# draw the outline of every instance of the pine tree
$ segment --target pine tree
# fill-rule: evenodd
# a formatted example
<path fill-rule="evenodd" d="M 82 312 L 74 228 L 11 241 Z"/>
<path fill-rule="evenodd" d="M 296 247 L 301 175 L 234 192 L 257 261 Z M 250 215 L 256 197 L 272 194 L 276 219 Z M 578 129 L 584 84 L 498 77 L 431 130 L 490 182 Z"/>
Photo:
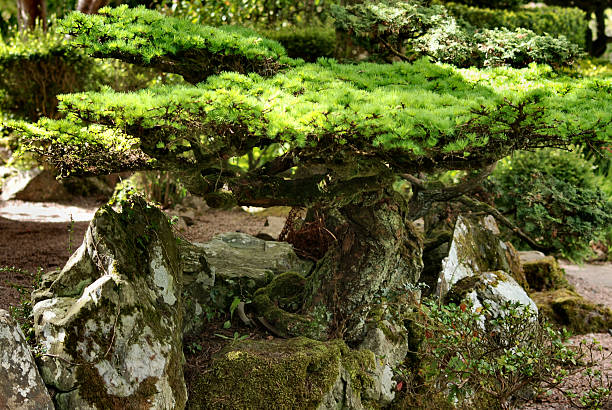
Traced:
<path fill-rule="evenodd" d="M 165 85 L 130 93 L 119 93 L 109 90 L 60 96 L 60 108 L 66 118 L 58 120 L 42 119 L 35 124 L 11 123 L 21 132 L 27 150 L 34 151 L 55 166 L 62 176 L 100 174 L 129 170 L 170 170 L 177 173 L 191 193 L 204 197 L 210 206 L 250 205 L 267 207 L 278 205 L 309 208 L 309 223 L 326 238 L 319 244 L 324 254 L 307 280 L 302 315 L 283 312 L 260 299 L 255 307 L 286 335 L 304 334 L 324 340 L 333 331 L 351 341 L 358 341 L 376 294 L 398 285 L 417 282 L 421 268 L 422 240 L 410 221 L 424 214 L 433 203 L 459 197 L 485 176 L 493 163 L 516 150 L 569 146 L 586 141 L 594 147 L 609 143 L 612 135 L 612 78 L 571 78 L 557 74 L 547 66 L 532 65 L 527 68 L 464 69 L 433 64 L 424 59 L 410 63 L 345 65 L 325 58 L 311 64 L 288 58 L 280 45 L 246 29 L 205 27 L 140 8 L 102 8 L 99 15 L 71 14 L 63 23 L 74 44 L 96 57 L 111 57 L 181 75 L 192 85 Z M 412 196 L 395 191 L 394 183 L 415 173 L 453 169 L 472 171 L 473 178 L 450 189 L 424 190 L 415 182 Z M 248 171 L 228 166 L 228 159 L 238 158 L 277 143 L 283 150 L 263 166 Z"/>

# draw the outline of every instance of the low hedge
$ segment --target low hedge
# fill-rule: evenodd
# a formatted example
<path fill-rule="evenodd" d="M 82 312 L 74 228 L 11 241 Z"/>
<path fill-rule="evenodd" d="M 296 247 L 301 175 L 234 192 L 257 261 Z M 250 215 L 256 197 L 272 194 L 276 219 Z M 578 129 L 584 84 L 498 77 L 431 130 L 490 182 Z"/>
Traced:
<path fill-rule="evenodd" d="M 275 40 L 282 44 L 286 50 L 288 55 L 293 58 L 300 58 L 309 62 L 314 62 L 320 57 L 333 57 L 335 45 L 335 31 L 333 27 L 327 27 L 302 28 L 284 28 L 277 30 L 259 30 L 262 36 Z"/>
<path fill-rule="evenodd" d="M 17 116 L 35 120 L 42 116 L 57 117 L 57 99 L 55 95 L 86 90 L 94 81 L 94 60 L 86 56 L 81 52 L 69 46 L 63 37 L 51 31 L 45 34 L 38 30 L 27 34 L 22 33 L 16 34 L 5 42 L 0 39 L 0 107 L 7 112 L 11 112 Z"/>

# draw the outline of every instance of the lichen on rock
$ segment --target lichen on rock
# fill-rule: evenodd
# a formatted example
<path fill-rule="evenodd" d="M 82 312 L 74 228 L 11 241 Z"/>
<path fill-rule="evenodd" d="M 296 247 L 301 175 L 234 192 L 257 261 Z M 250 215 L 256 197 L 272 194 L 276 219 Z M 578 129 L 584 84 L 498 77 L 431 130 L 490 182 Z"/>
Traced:
<path fill-rule="evenodd" d="M 533 313 L 538 313 L 538 308 L 536 304 L 529 296 L 522 286 L 519 285 L 513 277 L 502 271 L 489 272 L 477 273 L 471 276 L 467 276 L 457 281 L 445 296 L 444 301 L 448 302 L 458 303 L 467 298 L 475 308 L 487 304 L 491 313 L 495 316 L 502 314 L 504 306 L 508 303 L 518 303 L 528 308 Z"/>
<path fill-rule="evenodd" d="M 88 229 L 83 244 L 48 288 L 37 293 L 41 299 L 33 307 L 37 342 L 45 353 L 39 361 L 43 379 L 57 390 L 55 401 L 59 409 L 69 408 L 118 409 L 128 406 L 165 409 L 183 407 L 186 400 L 186 390 L 183 378 L 181 282 L 181 265 L 175 238 L 163 213 L 140 198 L 136 197 L 123 203 L 119 212 L 106 205 L 97 212 Z"/>
<path fill-rule="evenodd" d="M 53 410 L 54 406 L 39 373 L 25 337 L 20 327 L 5 310 L 0 310 L 0 381 L 0 408 L 5 409 L 36 410 Z"/>
<path fill-rule="evenodd" d="M 497 227 L 491 218 L 481 218 L 473 220 L 459 215 L 457 219 L 448 255 L 442 262 L 442 269 L 437 286 L 437 295 L 442 297 L 460 280 L 478 273 L 500 271 L 506 272 L 520 285 L 524 286 L 526 284 L 515 250 L 509 244 L 499 240 Z"/>

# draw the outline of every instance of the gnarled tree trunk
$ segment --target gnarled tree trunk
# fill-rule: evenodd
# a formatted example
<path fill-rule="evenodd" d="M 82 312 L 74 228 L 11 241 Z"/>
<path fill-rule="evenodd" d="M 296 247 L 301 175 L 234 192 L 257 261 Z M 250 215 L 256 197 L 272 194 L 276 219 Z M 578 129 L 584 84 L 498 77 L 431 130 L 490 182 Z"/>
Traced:
<path fill-rule="evenodd" d="M 326 228 L 334 235 L 335 240 L 323 258 L 318 263 L 307 284 L 304 311 L 310 313 L 317 321 L 326 320 L 330 331 L 350 342 L 359 342 L 364 335 L 365 325 L 368 313 L 377 307 L 374 302 L 381 293 L 405 283 L 415 284 L 418 280 L 422 269 L 422 240 L 410 221 L 405 218 L 405 206 L 402 199 L 387 198 L 373 204 L 353 204 L 337 209 L 333 208 L 324 210 Z"/>

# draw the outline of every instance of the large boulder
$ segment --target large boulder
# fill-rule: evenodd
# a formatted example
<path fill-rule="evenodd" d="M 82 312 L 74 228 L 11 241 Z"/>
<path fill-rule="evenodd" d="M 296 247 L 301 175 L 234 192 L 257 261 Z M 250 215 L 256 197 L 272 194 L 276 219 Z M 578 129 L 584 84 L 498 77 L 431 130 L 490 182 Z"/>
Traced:
<path fill-rule="evenodd" d="M 267 409 L 271 408 L 286 409 L 334 409 L 345 408 L 356 409 L 373 408 L 375 404 L 366 397 L 365 391 L 373 384 L 372 373 L 375 368 L 375 356 L 370 350 L 351 350 L 340 340 L 324 342 L 299 337 L 294 339 L 248 340 L 231 344 L 219 353 L 213 361 L 210 368 L 202 373 L 195 382 L 188 409 Z"/>
<path fill-rule="evenodd" d="M 492 217 L 471 219 L 460 215 L 457 219 L 447 257 L 442 260 L 442 270 L 439 276 L 437 287 L 437 295 L 443 298 L 456 283 L 465 278 L 473 276 L 477 273 L 503 271 L 510 275 L 519 285 L 524 287 L 526 283 L 518 256 L 511 244 L 501 241 L 498 236 L 499 230 Z"/>
<path fill-rule="evenodd" d="M 58 182 L 50 171 L 37 168 L 27 170 L 23 170 L 15 168 L 4 168 L 0 196 L 0 200 L 50 201 L 64 200 L 70 197 L 68 191 Z"/>
<path fill-rule="evenodd" d="M 0 409 L 43 410 L 53 410 L 54 407 L 45 385 L 42 380 L 21 328 L 11 317 L 7 311 L 0 309 L 0 381 Z"/>
<path fill-rule="evenodd" d="M 537 313 L 537 306 L 524 289 L 526 283 L 518 254 L 510 244 L 501 241 L 498 236 L 499 231 L 493 219 L 489 217 L 474 219 L 458 216 L 456 223 L 448 255 L 442 262 L 442 271 L 439 276 L 437 292 L 442 301 L 458 303 L 466 299 L 470 300 L 475 309 L 487 303 L 494 315 L 502 314 L 504 305 L 511 303 L 518 303 L 529 308 L 533 312 Z"/>
<path fill-rule="evenodd" d="M 176 240 L 163 213 L 140 198 L 136 197 L 123 203 L 121 211 L 116 211 L 106 205 L 97 212 L 86 233 L 82 246 L 76 251 L 62 271 L 44 279 L 49 286 L 35 294 L 34 318 L 37 343 L 45 353 L 39 364 L 44 381 L 57 391 L 55 400 L 58 409 L 116 409 L 125 408 L 179 409 L 184 407 L 186 400 L 186 390 L 183 377 L 181 279 L 181 266 Z"/>
<path fill-rule="evenodd" d="M 213 302 L 221 307 L 227 307 L 234 295 L 249 294 L 266 285 L 277 275 L 289 271 L 307 275 L 313 266 L 312 262 L 298 258 L 290 244 L 284 242 L 266 241 L 244 233 L 236 232 L 229 232 L 215 236 L 210 242 L 193 244 L 204 256 L 211 271 L 214 276 L 215 298 Z M 190 253 L 194 255 L 196 251 L 192 246 Z M 194 259 L 193 255 L 189 258 Z"/>
<path fill-rule="evenodd" d="M 563 327 L 576 334 L 606 332 L 612 328 L 612 310 L 605 306 L 592 303 L 576 292 L 573 286 L 568 282 L 565 272 L 553 256 L 547 256 L 540 252 L 534 251 L 520 252 L 520 257 L 532 297 L 542 314 L 550 321 L 558 326 Z"/>
<path fill-rule="evenodd" d="M 246 299 L 251 297 L 256 290 L 266 286 L 276 277 L 284 272 L 291 271 L 303 275 L 309 274 L 313 263 L 298 258 L 290 244 L 284 242 L 266 241 L 240 232 L 230 232 L 215 236 L 212 240 L 206 243 L 191 243 L 183 241 L 178 245 L 183 263 L 183 274 L 185 315 L 184 328 L 186 333 L 194 333 L 202 328 L 205 318 L 204 309 L 227 309 L 235 296 Z"/>

